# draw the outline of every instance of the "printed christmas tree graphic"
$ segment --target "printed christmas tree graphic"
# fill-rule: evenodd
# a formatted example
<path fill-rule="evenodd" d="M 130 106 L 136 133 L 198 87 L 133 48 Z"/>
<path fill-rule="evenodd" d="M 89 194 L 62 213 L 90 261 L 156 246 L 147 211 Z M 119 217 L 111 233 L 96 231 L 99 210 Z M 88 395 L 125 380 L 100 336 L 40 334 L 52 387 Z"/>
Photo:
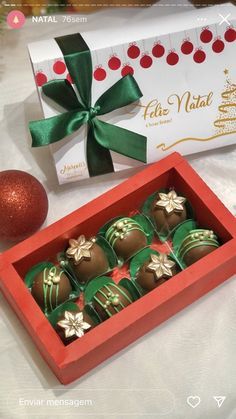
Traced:
<path fill-rule="evenodd" d="M 219 135 L 228 134 L 232 133 L 236 131 L 236 84 L 234 84 L 230 78 L 228 69 L 225 69 L 224 72 L 226 76 L 226 80 L 224 90 L 221 94 L 222 101 L 218 107 L 218 114 L 217 119 L 213 122 L 216 129 L 216 134 Z"/>

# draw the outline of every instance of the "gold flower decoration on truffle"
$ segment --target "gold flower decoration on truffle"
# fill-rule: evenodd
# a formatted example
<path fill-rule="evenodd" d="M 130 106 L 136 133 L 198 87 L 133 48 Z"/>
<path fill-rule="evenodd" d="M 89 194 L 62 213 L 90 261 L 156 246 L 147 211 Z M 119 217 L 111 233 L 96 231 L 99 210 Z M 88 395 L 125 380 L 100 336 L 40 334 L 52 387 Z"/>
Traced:
<path fill-rule="evenodd" d="M 177 195 L 175 191 L 173 190 L 168 193 L 168 194 L 159 192 L 159 197 L 160 199 L 156 202 L 155 206 L 163 208 L 169 215 L 173 213 L 174 212 L 182 212 L 184 209 L 183 205 L 186 201 L 186 198 Z"/>
<path fill-rule="evenodd" d="M 162 254 L 157 255 L 153 254 L 150 256 L 151 262 L 148 264 L 147 269 L 153 272 L 157 280 L 158 280 L 164 276 L 167 277 L 172 277 L 173 275 L 172 269 L 175 265 L 175 262 L 169 259 L 166 254 Z"/>
<path fill-rule="evenodd" d="M 60 321 L 57 323 L 60 327 L 64 329 L 65 337 L 68 338 L 75 336 L 79 338 L 83 336 L 84 336 L 84 331 L 89 329 L 90 327 L 91 329 L 91 325 L 83 320 L 83 314 L 82 312 L 76 313 L 72 313 L 68 311 L 65 311 L 64 315 L 64 319 Z"/>
<path fill-rule="evenodd" d="M 81 234 L 77 240 L 73 239 L 69 239 L 69 246 L 71 246 L 67 249 L 66 254 L 68 258 L 73 259 L 74 262 L 77 266 L 83 259 L 90 260 L 91 258 L 91 252 L 90 250 L 96 240 L 95 236 L 89 240 L 86 240 L 85 236 Z"/>

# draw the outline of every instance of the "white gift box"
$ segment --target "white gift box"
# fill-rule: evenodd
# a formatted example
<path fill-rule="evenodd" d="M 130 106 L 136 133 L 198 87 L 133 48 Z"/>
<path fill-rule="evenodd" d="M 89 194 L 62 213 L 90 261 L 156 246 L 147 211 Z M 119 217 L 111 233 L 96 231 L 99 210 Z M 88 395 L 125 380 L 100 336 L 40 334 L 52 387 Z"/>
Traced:
<path fill-rule="evenodd" d="M 235 36 L 236 8 L 232 5 L 210 7 L 161 18 L 135 22 L 127 28 L 115 28 L 112 32 L 105 29 L 81 34 L 90 49 L 93 67 L 92 104 L 109 88 L 124 75 L 131 72 L 144 95 L 139 102 L 100 117 L 105 121 L 138 133 L 147 137 L 147 164 L 156 161 L 175 150 L 185 155 L 236 143 L 236 41 Z M 66 79 L 71 81 L 61 50 L 54 39 L 29 44 L 29 51 L 41 103 L 45 119 L 60 113 L 53 104 L 42 96 L 42 85 L 52 79 Z M 76 133 L 50 146 L 55 163 L 59 184 L 80 180 L 89 177 L 86 156 L 86 139 L 87 129 L 84 125 Z M 115 171 L 144 164 L 111 151 Z"/>

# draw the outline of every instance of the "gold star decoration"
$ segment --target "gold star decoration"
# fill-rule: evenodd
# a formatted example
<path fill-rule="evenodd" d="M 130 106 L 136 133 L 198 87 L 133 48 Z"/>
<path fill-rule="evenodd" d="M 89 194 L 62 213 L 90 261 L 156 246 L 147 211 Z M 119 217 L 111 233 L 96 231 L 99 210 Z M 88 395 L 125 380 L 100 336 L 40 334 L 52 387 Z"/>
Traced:
<path fill-rule="evenodd" d="M 84 336 L 84 331 L 89 329 L 90 327 L 91 329 L 91 325 L 83 320 L 83 314 L 82 312 L 76 313 L 72 313 L 68 311 L 65 311 L 64 315 L 64 319 L 60 321 L 57 323 L 60 327 L 64 329 L 65 337 L 68 338 L 75 336 L 79 338 L 83 336 Z"/>
<path fill-rule="evenodd" d="M 85 236 L 81 235 L 77 240 L 73 239 L 69 239 L 69 247 L 66 252 L 67 257 L 73 259 L 75 264 L 77 265 L 83 260 L 90 260 L 91 258 L 91 252 L 90 250 L 96 240 L 95 238 L 91 238 L 90 240 L 86 240 Z"/>
<path fill-rule="evenodd" d="M 160 199 L 156 202 L 155 206 L 163 208 L 167 213 L 169 215 L 175 212 L 182 212 L 184 209 L 183 205 L 186 201 L 186 198 L 177 195 L 175 191 L 171 190 L 168 194 L 159 192 L 159 197 Z"/>
<path fill-rule="evenodd" d="M 147 269 L 153 272 L 157 280 L 158 280 L 164 276 L 168 277 L 172 277 L 173 273 L 171 269 L 175 266 L 175 262 L 169 259 L 166 254 L 160 253 L 162 254 L 157 255 L 153 254 L 150 256 L 151 262 L 148 264 Z"/>
<path fill-rule="evenodd" d="M 225 69 L 224 72 L 225 75 L 228 75 L 229 71 L 228 69 Z"/>

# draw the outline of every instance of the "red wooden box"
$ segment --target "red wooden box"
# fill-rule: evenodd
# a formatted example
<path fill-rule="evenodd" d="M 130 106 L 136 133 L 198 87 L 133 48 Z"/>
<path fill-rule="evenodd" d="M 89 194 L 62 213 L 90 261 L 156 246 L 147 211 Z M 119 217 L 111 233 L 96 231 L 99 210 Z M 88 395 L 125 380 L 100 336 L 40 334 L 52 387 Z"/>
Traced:
<path fill-rule="evenodd" d="M 236 220 L 186 161 L 176 152 L 159 162 L 148 167 L 113 189 L 9 250 L 0 256 L 0 288 L 32 337 L 38 349 L 61 383 L 66 384 L 78 378 L 106 359 L 182 309 L 224 281 L 236 272 Z M 191 203 L 195 210 L 199 224 L 215 231 L 223 241 L 223 245 L 213 252 L 126 308 L 88 333 L 82 338 L 67 346 L 64 345 L 30 294 L 23 281 L 25 273 L 35 264 L 62 250 L 65 246 L 69 238 L 78 236 L 79 234 L 92 235 L 108 220 L 116 216 L 127 213 L 140 206 L 147 197 L 158 189 L 172 186 L 182 191 Z"/>

